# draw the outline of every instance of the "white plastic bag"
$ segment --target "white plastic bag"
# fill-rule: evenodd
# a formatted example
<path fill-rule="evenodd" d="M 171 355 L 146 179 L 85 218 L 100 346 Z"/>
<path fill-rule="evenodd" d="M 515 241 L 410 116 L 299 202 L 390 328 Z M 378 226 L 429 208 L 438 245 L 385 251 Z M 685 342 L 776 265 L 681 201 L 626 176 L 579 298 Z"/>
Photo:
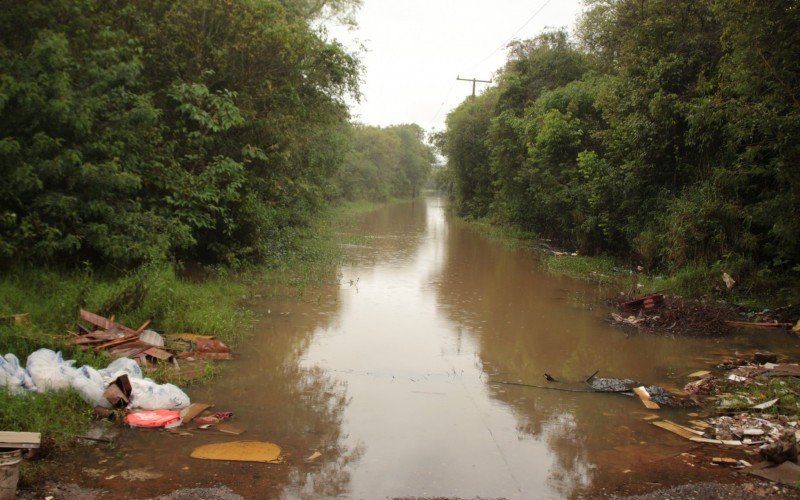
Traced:
<path fill-rule="evenodd" d="M 167 384 L 159 385 L 148 379 L 129 379 L 132 387 L 131 400 L 128 409 L 154 410 L 159 409 L 180 410 L 190 405 L 190 398 L 179 388 L 172 384 Z"/>
<path fill-rule="evenodd" d="M 70 387 L 70 382 L 74 375 L 75 369 L 68 365 L 64 364 L 63 359 L 60 352 L 56 353 L 48 349 L 40 349 L 29 355 L 27 362 L 26 368 L 38 390 L 42 392 L 50 390 L 62 390 Z"/>
<path fill-rule="evenodd" d="M 141 368 L 135 361 L 129 358 L 119 358 L 111 363 L 109 366 L 103 369 L 97 371 L 103 376 L 107 383 L 109 383 L 123 373 L 128 374 L 130 378 L 141 379 L 143 375 Z"/>

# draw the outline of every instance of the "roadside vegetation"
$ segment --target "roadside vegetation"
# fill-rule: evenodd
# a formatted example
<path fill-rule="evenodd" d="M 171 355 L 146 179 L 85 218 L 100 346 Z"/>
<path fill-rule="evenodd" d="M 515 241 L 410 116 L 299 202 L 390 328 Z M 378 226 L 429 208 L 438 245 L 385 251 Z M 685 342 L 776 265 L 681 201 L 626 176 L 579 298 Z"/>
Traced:
<path fill-rule="evenodd" d="M 458 213 L 469 219 L 482 219 L 551 241 L 554 247 L 592 257 L 605 255 L 629 268 L 642 267 L 650 274 L 668 276 L 666 285 L 694 295 L 728 294 L 720 279 L 725 271 L 738 282 L 734 290 L 742 300 L 767 300 L 779 306 L 800 300 L 800 241 L 798 237 L 800 171 L 795 167 L 800 157 L 800 67 L 796 63 L 800 54 L 800 14 L 791 3 L 730 0 L 675 1 L 589 0 L 574 37 L 557 30 L 510 44 L 508 63 L 497 73 L 496 83 L 474 99 L 468 99 L 447 116 L 447 128 L 435 140 L 449 161 L 436 180 L 450 192 Z M 550 266 L 567 271 L 609 266 L 609 260 L 557 259 Z"/>
<path fill-rule="evenodd" d="M 30 352 L 43 347 L 62 351 L 65 358 L 102 368 L 110 361 L 102 354 L 78 350 L 70 341 L 80 307 L 137 327 L 149 318 L 156 330 L 210 334 L 234 347 L 250 332 L 253 318 L 247 303 L 270 286 L 291 288 L 300 294 L 309 284 L 336 278 L 335 266 L 342 256 L 337 239 L 347 217 L 385 201 L 416 196 L 426 181 L 434 156 L 421 128 L 413 123 L 381 128 L 351 123 L 346 100 L 359 97 L 359 59 L 327 34 L 324 22 L 353 23 L 360 0 L 229 0 L 127 1 L 67 0 L 19 2 L 0 0 L 0 293 L 0 315 L 29 314 L 29 324 L 0 321 L 0 355 L 13 352 L 23 363 Z M 93 416 L 91 410 L 71 391 L 13 396 L 0 387 L 0 429 L 42 432 L 58 446 L 68 445 Z M 162 381 L 171 376 L 162 369 L 152 375 Z"/>

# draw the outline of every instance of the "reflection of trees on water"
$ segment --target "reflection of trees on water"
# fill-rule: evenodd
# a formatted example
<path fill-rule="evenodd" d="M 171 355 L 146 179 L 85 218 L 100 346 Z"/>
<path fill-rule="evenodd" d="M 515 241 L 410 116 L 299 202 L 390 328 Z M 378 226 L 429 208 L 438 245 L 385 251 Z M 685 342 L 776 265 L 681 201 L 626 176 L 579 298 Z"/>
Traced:
<path fill-rule="evenodd" d="M 389 261 L 406 262 L 419 250 L 418 242 L 426 235 L 426 226 L 427 208 L 425 203 L 419 199 L 411 202 L 392 205 L 378 211 L 370 213 L 359 219 L 358 226 L 351 230 L 354 235 L 364 238 L 364 243 L 359 247 L 351 249 L 351 257 L 359 263 L 359 267 L 368 269 Z"/>
<path fill-rule="evenodd" d="M 447 315 L 468 334 L 472 334 L 477 345 L 481 368 L 494 380 L 526 381 L 532 383 L 542 383 L 544 371 L 577 380 L 587 372 L 604 347 L 574 332 L 564 332 L 566 319 L 578 323 L 588 321 L 577 317 L 570 304 L 553 292 L 559 287 L 540 281 L 543 277 L 535 271 L 532 259 L 520 259 L 518 253 L 487 242 L 467 229 L 453 226 L 448 234 L 445 260 L 438 282 L 437 298 Z M 585 423 L 593 416 L 579 412 L 559 400 L 563 395 L 535 393 L 527 389 L 508 386 L 486 385 L 491 397 L 504 403 L 516 415 L 518 439 L 537 439 L 547 444 L 553 461 L 548 472 L 548 483 L 555 490 L 567 497 L 590 483 L 593 476 Z"/>

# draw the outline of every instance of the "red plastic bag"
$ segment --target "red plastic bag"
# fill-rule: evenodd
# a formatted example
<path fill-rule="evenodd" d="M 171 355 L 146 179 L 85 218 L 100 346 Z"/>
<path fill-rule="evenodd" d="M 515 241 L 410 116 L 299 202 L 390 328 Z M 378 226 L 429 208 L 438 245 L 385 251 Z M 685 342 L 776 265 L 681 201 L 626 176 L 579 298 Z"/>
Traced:
<path fill-rule="evenodd" d="M 126 422 L 133 427 L 153 428 L 172 427 L 180 425 L 181 421 L 180 412 L 172 410 L 151 410 L 132 413 L 126 416 Z"/>

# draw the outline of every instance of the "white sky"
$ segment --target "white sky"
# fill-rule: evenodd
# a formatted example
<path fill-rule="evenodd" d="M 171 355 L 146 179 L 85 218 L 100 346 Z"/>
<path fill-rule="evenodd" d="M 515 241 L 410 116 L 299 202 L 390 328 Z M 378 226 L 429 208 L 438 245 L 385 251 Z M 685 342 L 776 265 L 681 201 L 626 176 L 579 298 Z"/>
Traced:
<path fill-rule="evenodd" d="M 353 50 L 362 44 L 367 51 L 359 56 L 365 68 L 361 90 L 363 95 L 361 103 L 353 103 L 352 113 L 355 120 L 367 124 L 383 126 L 402 123 L 417 123 L 427 131 L 443 129 L 446 114 L 471 94 L 472 82 L 456 82 L 456 76 L 488 80 L 505 62 L 505 44 L 536 11 L 543 9 L 514 38 L 525 39 L 534 37 L 546 28 L 568 27 L 571 31 L 582 8 L 582 0 L 522 0 L 366 0 L 358 15 L 358 29 L 350 32 L 336 27 L 330 28 L 330 35 Z M 478 93 L 487 85 L 478 83 Z"/>

